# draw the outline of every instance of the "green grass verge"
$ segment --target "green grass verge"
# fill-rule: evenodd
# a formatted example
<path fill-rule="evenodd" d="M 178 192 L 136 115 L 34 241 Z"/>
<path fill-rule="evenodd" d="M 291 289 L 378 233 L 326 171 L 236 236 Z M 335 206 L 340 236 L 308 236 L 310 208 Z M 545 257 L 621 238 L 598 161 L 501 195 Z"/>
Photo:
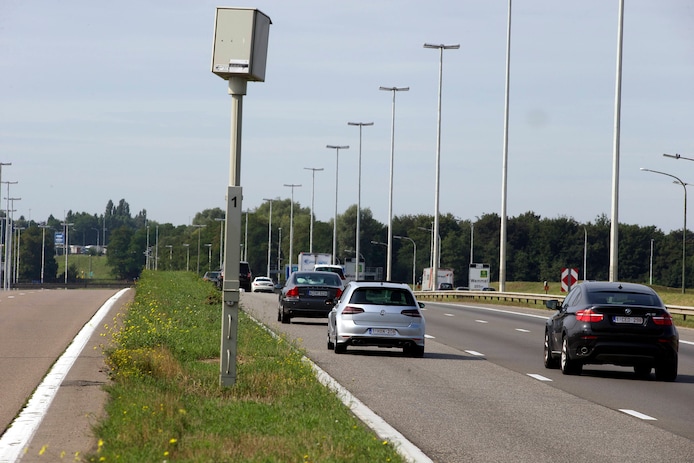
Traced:
<path fill-rule="evenodd" d="M 87 456 L 87 461 L 158 462 L 402 462 L 391 443 L 381 441 L 367 428 L 327 389 L 318 382 L 309 366 L 302 359 L 302 352 L 283 339 L 274 337 L 241 313 L 239 323 L 236 384 L 228 389 L 219 386 L 219 357 L 221 310 L 221 293 L 191 272 L 144 272 L 138 283 L 135 300 L 125 314 L 119 314 L 108 328 L 112 339 L 105 340 L 107 358 L 113 382 L 108 387 L 107 417 L 94 428 L 100 443 L 96 452 Z"/>

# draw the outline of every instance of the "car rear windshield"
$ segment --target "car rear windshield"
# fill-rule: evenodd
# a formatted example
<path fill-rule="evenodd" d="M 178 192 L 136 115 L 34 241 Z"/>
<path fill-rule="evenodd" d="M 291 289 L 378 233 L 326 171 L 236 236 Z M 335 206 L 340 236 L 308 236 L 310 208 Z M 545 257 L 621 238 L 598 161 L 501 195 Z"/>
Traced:
<path fill-rule="evenodd" d="M 601 292 L 592 292 L 587 295 L 589 303 L 594 304 L 634 305 L 661 307 L 661 300 L 655 295 L 645 293 L 627 292 L 599 291 Z"/>
<path fill-rule="evenodd" d="M 294 276 L 297 284 L 306 285 L 323 285 L 340 287 L 342 283 L 340 278 L 337 274 L 325 272 L 314 272 L 312 273 L 296 273 Z"/>
<path fill-rule="evenodd" d="M 411 293 L 405 290 L 389 288 L 358 288 L 353 293 L 350 299 L 350 303 L 372 305 L 391 305 L 414 306 L 416 305 L 413 297 Z"/>

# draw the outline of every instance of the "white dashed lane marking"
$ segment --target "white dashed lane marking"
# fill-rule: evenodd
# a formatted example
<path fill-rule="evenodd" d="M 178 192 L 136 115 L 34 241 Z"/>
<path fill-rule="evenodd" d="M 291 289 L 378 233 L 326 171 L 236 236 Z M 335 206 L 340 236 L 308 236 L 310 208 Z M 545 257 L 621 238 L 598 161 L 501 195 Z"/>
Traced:
<path fill-rule="evenodd" d="M 540 381 L 544 381 L 551 382 L 552 380 L 548 378 L 538 374 L 526 374 L 529 376 Z"/>
<path fill-rule="evenodd" d="M 657 420 L 656 418 L 646 415 L 634 410 L 626 409 L 619 409 L 619 411 L 643 420 Z"/>

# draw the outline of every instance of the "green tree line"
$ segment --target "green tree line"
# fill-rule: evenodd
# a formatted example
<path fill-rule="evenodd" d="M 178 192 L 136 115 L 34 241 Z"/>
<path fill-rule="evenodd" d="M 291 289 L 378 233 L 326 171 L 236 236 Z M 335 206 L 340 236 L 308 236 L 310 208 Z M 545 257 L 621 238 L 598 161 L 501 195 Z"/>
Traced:
<path fill-rule="evenodd" d="M 200 274 L 220 267 L 220 249 L 225 213 L 221 208 L 207 209 L 197 213 L 189 226 L 149 221 L 145 209 L 132 217 L 127 201 L 122 200 L 116 205 L 109 200 L 103 215 L 68 212 L 62 221 L 50 216 L 42 229 L 35 221 L 15 220 L 15 227 L 21 228 L 19 280 L 34 281 L 40 279 L 42 238 L 45 229 L 45 280 L 62 279 L 65 275 L 55 275 L 58 266 L 53 262 L 63 251 L 53 245 L 53 232 L 64 230 L 64 222 L 69 224 L 69 241 L 71 245 L 96 246 L 91 252 L 100 252 L 106 244 L 108 262 L 116 279 L 136 279 L 144 268 L 164 270 L 189 270 Z M 507 220 L 506 280 L 511 281 L 558 281 L 563 267 L 578 268 L 580 279 L 602 280 L 609 279 L 610 221 L 605 215 L 597 217 L 594 222 L 580 223 L 569 217 L 543 218 L 530 211 Z M 682 229 L 665 233 L 656 227 L 620 224 L 618 279 L 625 281 L 650 283 L 651 271 L 654 284 L 672 287 L 681 287 Z M 459 220 L 450 214 L 442 214 L 439 219 L 441 247 L 439 267 L 454 269 L 456 285 L 467 286 L 469 263 L 485 263 L 490 265 L 492 281 L 498 281 L 500 221 L 499 214 L 486 214 L 473 221 Z M 249 262 L 254 275 L 267 274 L 269 202 L 254 209 L 243 213 L 241 223 L 241 253 Z M 420 214 L 393 217 L 393 234 L 411 239 L 416 245 L 415 276 L 419 281 L 424 267 L 430 267 L 433 215 Z M 290 199 L 273 200 L 270 260 L 271 276 L 276 279 L 278 256 L 281 270 L 289 263 Z M 360 250 L 368 267 L 386 267 L 386 247 L 372 242 L 387 243 L 387 226 L 374 219 L 370 209 L 362 208 L 360 220 L 361 239 Z M 337 256 L 339 263 L 355 256 L 356 204 L 337 216 Z M 392 280 L 412 282 L 414 247 L 408 239 L 393 239 Z M 311 210 L 294 203 L 294 264 L 299 252 L 309 252 Z M 332 253 L 333 219 L 326 222 L 314 220 L 313 252 Z M 694 278 L 691 271 L 694 257 L 694 250 L 686 263 L 686 286 L 691 288 Z M 584 257 L 588 265 L 583 268 Z"/>

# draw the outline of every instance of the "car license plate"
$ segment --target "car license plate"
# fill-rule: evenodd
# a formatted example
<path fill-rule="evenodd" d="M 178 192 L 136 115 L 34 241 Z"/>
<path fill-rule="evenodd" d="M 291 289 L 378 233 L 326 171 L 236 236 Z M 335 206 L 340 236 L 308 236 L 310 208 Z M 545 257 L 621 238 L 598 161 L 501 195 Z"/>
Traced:
<path fill-rule="evenodd" d="M 396 335 L 396 330 L 394 329 L 374 328 L 370 328 L 369 330 L 369 334 L 374 335 L 379 335 L 392 336 Z"/>
<path fill-rule="evenodd" d="M 613 319 L 614 323 L 621 324 L 643 324 L 643 318 L 641 317 L 631 317 L 619 316 L 615 316 Z"/>
<path fill-rule="evenodd" d="M 327 297 L 328 295 L 328 291 L 313 290 L 309 290 L 308 294 L 310 295 L 308 296 L 323 297 Z"/>

